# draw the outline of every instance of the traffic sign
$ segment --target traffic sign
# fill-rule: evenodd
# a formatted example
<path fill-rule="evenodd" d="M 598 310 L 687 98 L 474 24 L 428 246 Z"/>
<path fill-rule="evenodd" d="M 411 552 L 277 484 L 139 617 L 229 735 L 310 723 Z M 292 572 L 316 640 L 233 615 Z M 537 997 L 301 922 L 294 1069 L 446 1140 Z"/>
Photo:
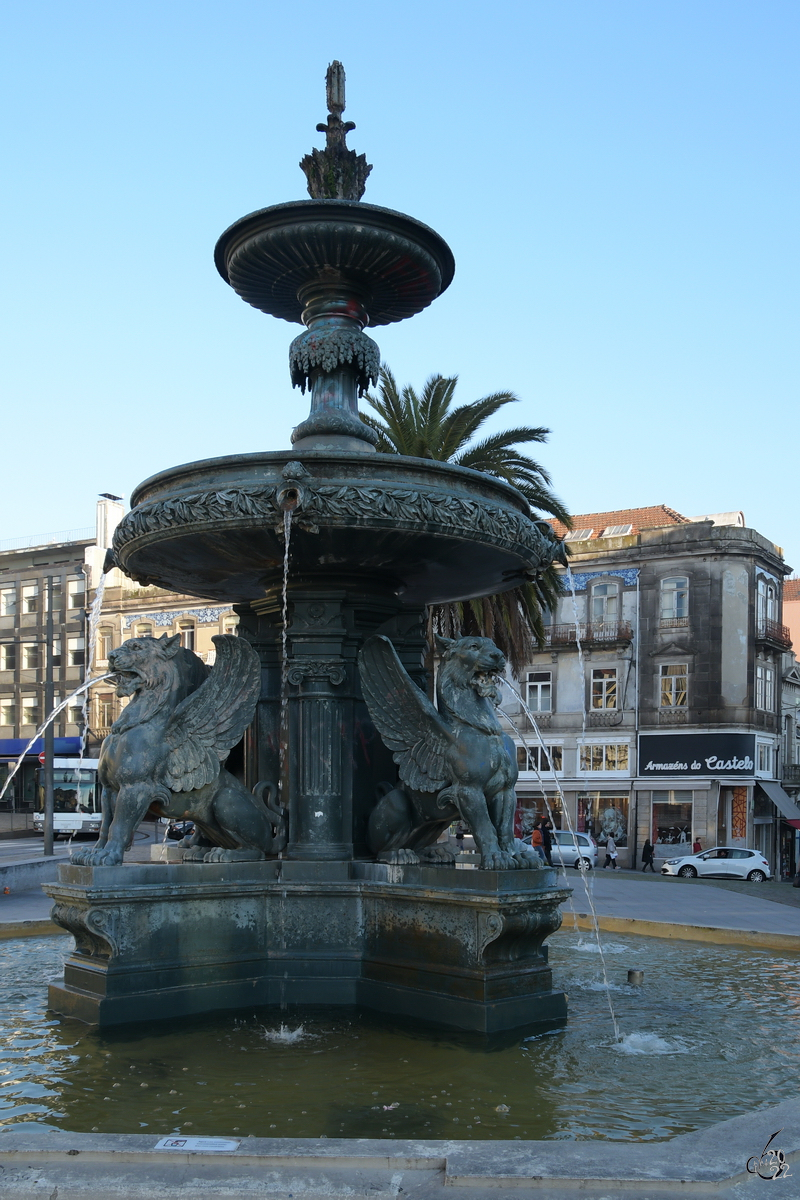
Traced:
<path fill-rule="evenodd" d="M 38 756 L 38 760 L 41 765 L 44 765 L 46 760 L 45 752 L 41 752 Z"/>

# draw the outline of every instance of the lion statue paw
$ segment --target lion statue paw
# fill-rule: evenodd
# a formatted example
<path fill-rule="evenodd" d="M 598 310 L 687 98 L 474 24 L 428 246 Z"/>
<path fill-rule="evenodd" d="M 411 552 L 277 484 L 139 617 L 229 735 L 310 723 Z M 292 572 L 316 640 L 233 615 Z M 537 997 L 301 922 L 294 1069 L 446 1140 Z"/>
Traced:
<path fill-rule="evenodd" d="M 521 869 L 527 869 L 536 870 L 544 868 L 547 864 L 543 862 L 539 855 L 534 851 L 525 843 L 518 839 L 515 839 L 514 844 L 513 855 L 517 867 Z"/>
<path fill-rule="evenodd" d="M 421 861 L 419 857 L 414 851 L 407 849 L 401 849 L 397 850 L 385 851 L 377 855 L 377 861 L 387 863 L 391 865 L 412 865 L 417 864 Z"/>
<path fill-rule="evenodd" d="M 418 853 L 421 861 L 429 865 L 440 866 L 455 866 L 456 854 L 449 846 L 439 843 L 433 845 L 420 850 Z"/>

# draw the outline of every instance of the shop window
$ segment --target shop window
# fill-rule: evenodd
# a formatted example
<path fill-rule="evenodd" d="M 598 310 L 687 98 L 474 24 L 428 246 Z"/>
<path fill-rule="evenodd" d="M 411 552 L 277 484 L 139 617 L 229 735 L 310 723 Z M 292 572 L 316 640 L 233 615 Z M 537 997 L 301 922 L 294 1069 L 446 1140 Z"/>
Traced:
<path fill-rule="evenodd" d="M 15 616 L 17 612 L 17 592 L 16 588 L 5 588 L 0 590 L 0 616 Z"/>
<path fill-rule="evenodd" d="M 17 658 L 16 645 L 17 644 L 10 642 L 0 644 L 0 670 L 12 671 L 16 669 Z"/>
<path fill-rule="evenodd" d="M 526 678 L 526 702 L 529 709 L 533 712 L 551 713 L 552 709 L 552 676 L 550 671 L 541 671 L 537 672 L 528 672 Z"/>
<path fill-rule="evenodd" d="M 82 576 L 74 576 L 69 578 L 67 582 L 68 608 L 72 609 L 84 607 L 86 595 L 85 590 L 85 578 Z"/>
<path fill-rule="evenodd" d="M 195 647 L 195 624 L 186 622 L 179 625 L 178 630 L 181 641 L 181 646 L 187 650 L 194 651 Z"/>
<path fill-rule="evenodd" d="M 686 846 L 686 854 L 690 853 L 693 842 L 693 792 L 689 790 L 653 791 L 652 798 L 652 827 L 651 840 L 658 854 L 662 857 L 670 857 L 674 852 L 674 846 Z"/>
<path fill-rule="evenodd" d="M 627 771 L 629 762 L 629 748 L 627 743 L 585 744 L 580 747 L 580 771 Z"/>
<path fill-rule="evenodd" d="M 662 664 L 660 668 L 660 707 L 665 708 L 687 707 L 688 664 Z"/>
<path fill-rule="evenodd" d="M 548 745 L 546 750 L 540 745 L 526 747 L 522 746 L 517 746 L 517 762 L 519 771 L 533 771 L 541 773 L 562 771 L 563 755 L 563 747 L 559 745 Z"/>
<path fill-rule="evenodd" d="M 617 687 L 617 668 L 596 668 L 592 670 L 591 689 L 591 709 L 616 709 L 618 692 Z"/>
<path fill-rule="evenodd" d="M 689 580 L 685 577 L 670 577 L 662 580 L 661 585 L 660 608 L 660 623 L 662 627 L 682 627 L 688 625 L 688 608 Z"/>
<path fill-rule="evenodd" d="M 591 623 L 596 631 L 600 631 L 607 626 L 616 626 L 618 619 L 619 591 L 616 584 L 606 583 L 594 584 L 591 591 Z"/>
<path fill-rule="evenodd" d="M 22 696 L 22 725 L 38 727 L 41 720 L 40 705 L 37 697 L 33 696 Z"/>
<path fill-rule="evenodd" d="M 13 697 L 3 697 L 0 701 L 0 725 L 12 727 L 16 726 L 16 704 Z"/>
<path fill-rule="evenodd" d="M 73 637 L 67 639 L 67 665 L 71 667 L 83 666 L 85 662 L 85 639 L 82 637 Z"/>
<path fill-rule="evenodd" d="M 731 815 L 731 839 L 746 840 L 747 808 L 747 788 L 740 786 L 732 788 Z"/>
<path fill-rule="evenodd" d="M 37 582 L 31 582 L 22 584 L 22 610 L 23 614 L 35 613 L 38 611 L 39 597 L 39 586 Z"/>
<path fill-rule="evenodd" d="M 772 712 L 775 706 L 775 674 L 773 668 L 762 664 L 756 664 L 755 708 L 762 710 Z"/>
<path fill-rule="evenodd" d="M 604 843 L 611 835 L 619 848 L 628 846 L 628 821 L 629 799 L 627 795 L 612 795 L 605 793 L 588 791 L 578 794 L 577 831 L 589 833 L 599 843 Z"/>

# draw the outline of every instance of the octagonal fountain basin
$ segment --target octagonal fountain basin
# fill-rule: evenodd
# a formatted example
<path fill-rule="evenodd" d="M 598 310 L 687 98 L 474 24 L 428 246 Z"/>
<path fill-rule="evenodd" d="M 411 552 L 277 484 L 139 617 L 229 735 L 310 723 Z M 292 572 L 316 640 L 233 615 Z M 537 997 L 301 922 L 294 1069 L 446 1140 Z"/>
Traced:
<path fill-rule="evenodd" d="M 284 553 L 284 512 L 291 511 L 291 576 L 336 578 L 337 573 L 357 569 L 360 578 L 386 587 L 408 606 L 486 595 L 513 587 L 552 559 L 555 541 L 544 524 L 531 520 L 526 500 L 513 487 L 475 471 L 425 459 L 382 454 L 286 451 L 204 460 L 167 470 L 142 483 L 132 495 L 132 508 L 115 531 L 113 552 L 116 563 L 135 579 L 190 594 L 233 602 L 248 602 L 281 585 Z"/>
<path fill-rule="evenodd" d="M 623 1041 L 615 1045 L 594 941 L 570 931 L 551 938 L 550 958 L 558 984 L 569 992 L 570 1014 L 565 1026 L 494 1044 L 428 1027 L 404 1025 L 355 1010 L 261 1011 L 120 1027 L 104 1032 L 46 1012 L 46 982 L 61 973 L 63 937 L 0 942 L 0 958 L 5 986 L 0 1007 L 0 1121 L 13 1128 L 22 1124 L 80 1132 L 306 1137 L 664 1140 L 754 1109 L 769 1107 L 795 1090 L 800 1064 L 800 957 L 734 947 L 614 935 L 603 945 Z M 641 988 L 626 984 L 630 967 L 645 971 Z"/>

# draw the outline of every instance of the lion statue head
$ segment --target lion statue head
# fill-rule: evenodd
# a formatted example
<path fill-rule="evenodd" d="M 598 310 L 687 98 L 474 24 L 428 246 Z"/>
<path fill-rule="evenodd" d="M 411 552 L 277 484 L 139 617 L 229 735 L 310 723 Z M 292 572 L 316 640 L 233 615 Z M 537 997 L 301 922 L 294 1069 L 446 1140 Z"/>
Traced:
<path fill-rule="evenodd" d="M 116 677 L 116 696 L 129 698 L 142 691 L 169 694 L 173 703 L 177 703 L 199 687 L 208 674 L 209 669 L 198 656 L 180 645 L 180 635 L 164 635 L 160 638 L 138 637 L 127 640 L 108 654 L 109 671 Z"/>
<path fill-rule="evenodd" d="M 436 645 L 441 657 L 440 679 L 442 684 L 457 688 L 471 688 L 480 696 L 488 699 L 497 704 L 500 698 L 499 678 L 506 666 L 505 656 L 490 639 L 478 636 L 449 639 L 436 635 Z"/>

